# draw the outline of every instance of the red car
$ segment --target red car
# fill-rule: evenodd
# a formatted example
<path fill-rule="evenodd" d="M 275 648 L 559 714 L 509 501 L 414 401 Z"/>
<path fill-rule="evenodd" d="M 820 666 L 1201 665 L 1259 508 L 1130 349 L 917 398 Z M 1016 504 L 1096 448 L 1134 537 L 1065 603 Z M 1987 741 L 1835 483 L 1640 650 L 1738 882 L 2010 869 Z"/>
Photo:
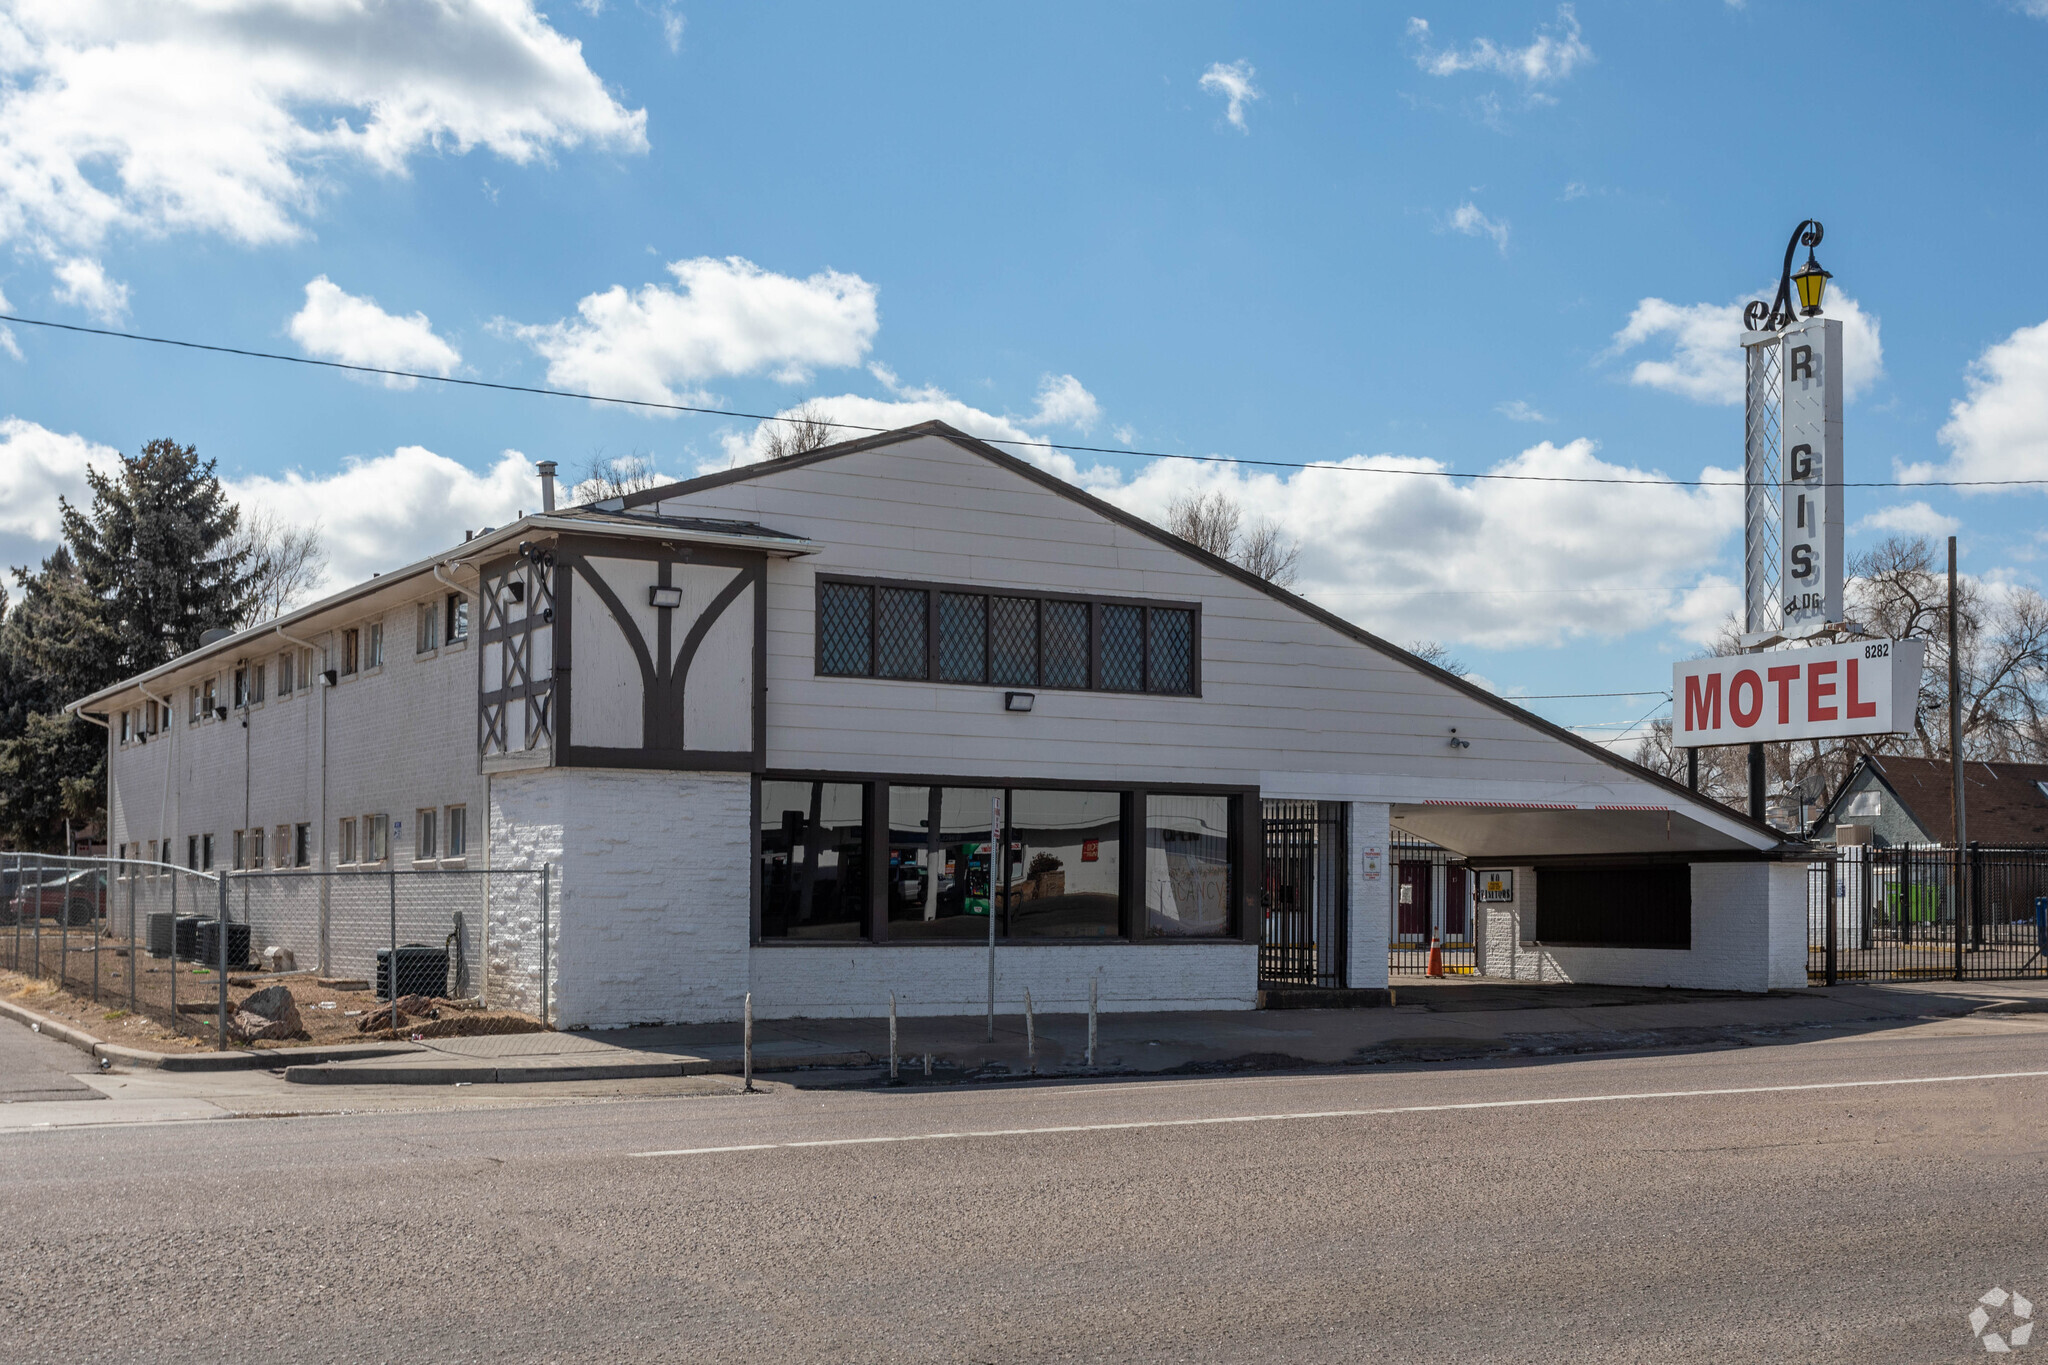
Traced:
<path fill-rule="evenodd" d="M 29 863 L 18 870 L 10 866 L 0 870 L 0 926 L 32 923 L 38 919 L 79 928 L 95 924 L 104 909 L 104 878 L 97 870 L 54 867 L 39 868 Z"/>

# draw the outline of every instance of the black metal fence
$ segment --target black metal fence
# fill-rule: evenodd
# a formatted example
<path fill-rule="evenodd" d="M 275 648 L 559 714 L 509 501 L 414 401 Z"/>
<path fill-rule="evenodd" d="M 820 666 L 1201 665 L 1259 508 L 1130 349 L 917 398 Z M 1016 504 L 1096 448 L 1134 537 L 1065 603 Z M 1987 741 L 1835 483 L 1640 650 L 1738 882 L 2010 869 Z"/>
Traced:
<path fill-rule="evenodd" d="M 1393 880 L 1393 904 L 1389 927 L 1388 965 L 1389 975 L 1426 975 L 1431 942 L 1437 943 L 1445 974 L 1470 975 L 1476 971 L 1476 915 L 1473 901 L 1474 885 L 1464 857 L 1434 844 L 1395 831 L 1388 854 Z"/>
<path fill-rule="evenodd" d="M 2048 977 L 2048 849 L 1897 847 L 1844 847 L 1833 864 L 1814 863 L 1808 879 L 1809 979 L 1815 981 Z"/>
<path fill-rule="evenodd" d="M 1259 963 L 1259 977 L 1263 984 L 1342 988 L 1346 983 L 1347 860 L 1347 806 L 1340 802 L 1266 800 L 1263 805 L 1265 852 L 1262 900 L 1263 924 Z"/>

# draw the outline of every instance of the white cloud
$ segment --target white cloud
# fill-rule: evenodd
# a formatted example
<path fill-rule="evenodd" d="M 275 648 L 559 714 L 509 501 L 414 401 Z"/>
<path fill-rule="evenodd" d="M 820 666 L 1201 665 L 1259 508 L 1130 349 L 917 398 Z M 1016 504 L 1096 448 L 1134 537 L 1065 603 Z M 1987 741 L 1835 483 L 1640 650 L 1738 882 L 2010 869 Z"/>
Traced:
<path fill-rule="evenodd" d="M 1681 305 L 1650 296 L 1638 302 L 1625 327 L 1615 334 L 1609 356 L 1617 356 L 1654 341 L 1670 340 L 1669 358 L 1638 361 L 1631 372 L 1631 382 L 1705 403 L 1735 405 L 1743 402 L 1745 381 L 1742 314 L 1750 298 L 1726 305 L 1704 303 Z M 1855 400 L 1884 375 L 1880 320 L 1847 295 L 1831 290 L 1826 315 L 1844 323 L 1844 399 Z M 1767 303 L 1775 292 L 1775 285 L 1761 296 Z"/>
<path fill-rule="evenodd" d="M 118 462 L 118 452 L 79 435 L 56 432 L 12 415 L 0 421 L 0 568 L 37 565 L 56 545 L 61 537 L 58 498 L 68 498 L 75 505 L 87 505 L 90 496 L 86 479 L 87 468 L 112 469 Z"/>
<path fill-rule="evenodd" d="M 270 511 L 289 524 L 318 526 L 331 560 L 320 593 L 333 591 L 460 544 L 464 530 L 509 523 L 519 510 L 536 510 L 541 495 L 533 462 L 516 450 L 506 450 L 486 471 L 478 472 L 421 446 L 402 446 L 385 455 L 348 461 L 334 473 L 310 475 L 298 472 L 223 480 L 230 497 L 242 505 Z"/>
<path fill-rule="evenodd" d="M 1468 201 L 1458 206 L 1449 217 L 1448 224 L 1452 230 L 1468 236 L 1483 236 L 1491 238 L 1501 254 L 1506 254 L 1511 228 L 1505 219 L 1496 220 L 1488 217 L 1473 203 Z"/>
<path fill-rule="evenodd" d="M 0 20 L 0 238 L 92 251 L 112 232 L 210 231 L 247 244 L 293 239 L 338 169 L 352 165 L 399 175 L 420 152 L 463 153 L 478 145 L 519 164 L 587 143 L 643 151 L 645 113 L 622 107 L 585 63 L 579 44 L 551 28 L 528 0 L 13 0 Z"/>
<path fill-rule="evenodd" d="M 0 325 L 0 349 L 18 362 L 24 358 L 21 350 L 10 327 Z M 0 292 L 0 311 L 12 313 L 13 309 L 4 292 Z"/>
<path fill-rule="evenodd" d="M 1952 404 L 1950 418 L 1938 434 L 1948 453 L 1945 462 L 1909 465 L 1900 474 L 1905 480 L 1946 479 L 1963 480 L 2048 479 L 2048 321 L 2035 326 L 2020 328 L 2002 341 L 1990 346 L 1973 362 L 1966 377 L 1966 396 Z M 1998 492 L 1997 487 L 1963 491 Z"/>
<path fill-rule="evenodd" d="M 1511 420 L 1522 422 L 1544 423 L 1552 420 L 1524 400 L 1518 399 L 1496 405 L 1496 411 Z"/>
<path fill-rule="evenodd" d="M 1114 428 L 1112 433 L 1119 443 L 1127 446 L 1135 444 L 1137 436 L 1135 428 L 1128 424 L 1120 424 Z"/>
<path fill-rule="evenodd" d="M 1085 433 L 1091 430 L 1102 414 L 1098 401 L 1072 374 L 1055 376 L 1048 374 L 1042 379 L 1038 393 L 1038 408 L 1029 421 L 1039 425 L 1072 427 Z"/>
<path fill-rule="evenodd" d="M 461 357 L 455 347 L 434 333 L 428 318 L 422 311 L 401 317 L 386 312 L 371 298 L 351 295 L 322 275 L 305 285 L 306 305 L 289 320 L 289 333 L 309 355 L 348 364 L 414 371 L 446 376 L 460 364 Z M 387 375 L 382 381 L 390 388 L 414 388 L 417 380 Z"/>
<path fill-rule="evenodd" d="M 56 294 L 60 300 L 82 308 L 97 319 L 108 323 L 120 320 L 128 310 L 129 286 L 108 279 L 101 263 L 93 258 L 78 257 L 60 261 L 53 270 L 59 285 Z"/>
<path fill-rule="evenodd" d="M 1482 37 L 1462 52 L 1454 47 L 1431 51 L 1431 27 L 1425 19 L 1410 18 L 1408 34 L 1417 45 L 1416 64 L 1428 74 L 1445 77 L 1469 71 L 1489 72 L 1515 78 L 1532 87 L 1564 81 L 1579 65 L 1593 62 L 1594 54 L 1582 38 L 1580 25 L 1571 4 L 1560 5 L 1555 26 L 1539 28 L 1529 45 L 1519 47 L 1503 45 Z"/>
<path fill-rule="evenodd" d="M 1251 83 L 1256 70 L 1246 61 L 1240 60 L 1229 64 L 1215 63 L 1200 77 L 1199 86 L 1202 91 L 1225 98 L 1227 102 L 1226 118 L 1228 122 L 1242 132 L 1249 132 L 1245 112 L 1248 103 L 1263 98 L 1263 93 Z"/>
<path fill-rule="evenodd" d="M 677 7 L 673 0 L 664 0 L 658 8 L 650 11 L 660 24 L 664 41 L 672 55 L 679 53 L 686 28 L 686 17 Z"/>
<path fill-rule="evenodd" d="M 1910 503 L 1879 509 L 1860 519 L 1853 528 L 1858 531 L 1889 531 L 1912 536 L 1941 537 L 1956 533 L 1961 527 L 1960 520 L 1937 511 L 1922 499 Z"/>
<path fill-rule="evenodd" d="M 1553 645 L 1577 638 L 1676 628 L 1689 640 L 1709 640 L 1739 592 L 1712 572 L 1727 538 L 1740 527 L 1740 487 L 1685 488 L 1669 483 L 1602 485 L 1476 480 L 1366 473 L 1358 469 L 1440 469 L 1434 461 L 1389 455 L 1352 456 L 1342 468 L 1312 468 L 1285 476 L 1157 460 L 1126 483 L 1092 490 L 1156 522 L 1177 492 L 1221 489 L 1236 498 L 1250 517 L 1271 517 L 1304 543 L 1298 592 L 1396 642 L 1422 637 L 1479 649 Z M 1573 477 L 1655 478 L 1643 470 L 1601 460 L 1592 441 L 1578 440 L 1561 446 L 1543 441 L 1496 465 L 1490 473 Z M 1705 479 L 1735 479 L 1732 473 L 1709 470 Z"/>
<path fill-rule="evenodd" d="M 737 256 L 680 260 L 667 266 L 681 288 L 649 283 L 632 292 L 618 285 L 580 300 L 577 318 L 509 329 L 547 360 L 550 384 L 583 392 L 663 402 L 691 402 L 707 396 L 694 386 L 715 378 L 766 373 L 783 382 L 803 382 L 814 368 L 858 365 L 869 350 L 879 325 L 876 287 L 856 275 L 827 270 L 802 279 L 768 272 Z"/>

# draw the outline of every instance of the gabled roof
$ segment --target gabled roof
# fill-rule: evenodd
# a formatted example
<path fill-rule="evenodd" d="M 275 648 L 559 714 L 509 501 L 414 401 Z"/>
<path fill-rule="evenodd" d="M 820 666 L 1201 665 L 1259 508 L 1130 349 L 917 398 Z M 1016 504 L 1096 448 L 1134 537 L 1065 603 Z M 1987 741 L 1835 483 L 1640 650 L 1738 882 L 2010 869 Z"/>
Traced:
<path fill-rule="evenodd" d="M 1786 836 L 1769 825 L 1706 798 L 1514 704 L 1217 555 L 1211 553 L 1028 462 L 935 419 L 889 432 L 824 446 L 809 452 L 743 466 L 630 494 L 614 504 L 626 511 L 707 490 L 766 478 L 857 453 L 900 444 L 911 438 L 940 437 L 1006 470 L 1085 507 L 1105 519 L 1148 538 L 1280 602 L 1356 642 L 1396 660 L 1498 712 L 1589 755 L 1635 779 L 1660 787 L 1685 802 L 1784 843 Z"/>
<path fill-rule="evenodd" d="M 2048 847 L 2048 764 L 1966 761 L 1963 768 L 1966 838 L 1990 847 Z M 1868 770 L 1930 838 L 1946 844 L 1953 836 L 1953 769 L 1947 760 L 1909 757 L 1865 755 L 1838 790 L 1821 817 L 1825 822 L 1838 822 L 1835 810 L 1859 773 Z"/>

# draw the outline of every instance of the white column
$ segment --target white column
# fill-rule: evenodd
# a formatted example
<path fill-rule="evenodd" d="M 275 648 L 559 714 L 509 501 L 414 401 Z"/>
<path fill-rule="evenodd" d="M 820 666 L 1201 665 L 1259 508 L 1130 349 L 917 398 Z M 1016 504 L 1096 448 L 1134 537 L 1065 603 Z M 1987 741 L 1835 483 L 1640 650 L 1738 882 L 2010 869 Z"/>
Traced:
<path fill-rule="evenodd" d="M 1390 807 L 1387 803 L 1352 802 L 1349 808 L 1349 883 L 1347 939 L 1347 984 L 1353 988 L 1383 988 L 1388 984 L 1387 951 L 1393 872 L 1389 861 Z"/>

